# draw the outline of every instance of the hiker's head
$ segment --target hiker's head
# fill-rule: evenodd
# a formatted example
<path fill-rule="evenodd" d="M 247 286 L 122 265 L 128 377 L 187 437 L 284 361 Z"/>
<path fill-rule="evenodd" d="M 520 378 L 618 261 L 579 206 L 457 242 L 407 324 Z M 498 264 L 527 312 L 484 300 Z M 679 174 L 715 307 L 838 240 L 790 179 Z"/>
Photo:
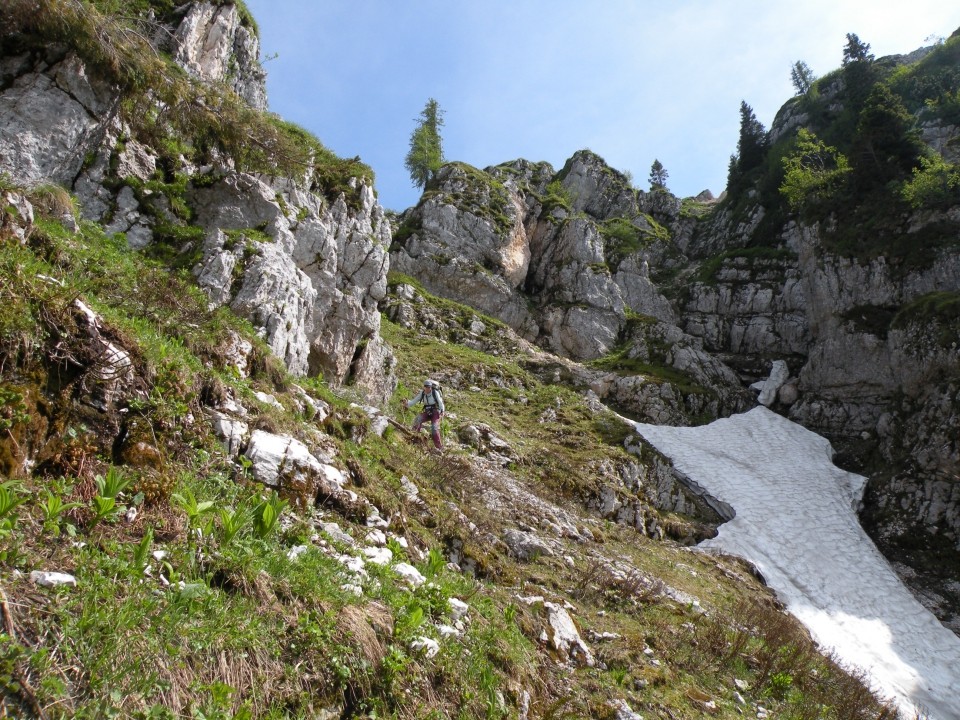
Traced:
<path fill-rule="evenodd" d="M 425 392 L 431 392 L 436 385 L 436 383 L 432 380 L 428 379 L 423 382 L 423 388 Z"/>

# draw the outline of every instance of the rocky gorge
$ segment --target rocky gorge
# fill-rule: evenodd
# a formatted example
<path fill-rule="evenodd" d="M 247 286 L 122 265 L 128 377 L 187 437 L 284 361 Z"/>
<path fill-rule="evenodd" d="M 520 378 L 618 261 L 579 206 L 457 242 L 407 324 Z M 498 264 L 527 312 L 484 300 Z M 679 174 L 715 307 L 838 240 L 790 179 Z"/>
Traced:
<path fill-rule="evenodd" d="M 394 216 L 379 205 L 370 168 L 339 158 L 269 112 L 255 24 L 239 2 L 192 2 L 177 8 L 151 7 L 135 30 L 91 16 L 112 34 L 106 47 L 79 42 L 90 29 L 84 3 L 44 1 L 41 13 L 20 0 L 0 27 L 0 171 L 3 177 L 2 237 L 12 253 L 29 249 L 65 275 L 87 276 L 77 293 L 112 284 L 63 248 L 88 242 L 161 263 L 171 279 L 160 304 L 183 314 L 170 321 L 148 307 L 144 322 L 66 292 L 68 283 L 18 257 L 4 266 L 4 297 L 12 303 L 35 292 L 37 331 L 5 315 L 0 460 L 10 478 L 77 476 L 77 502 L 92 500 L 109 464 L 139 473 L 147 498 L 158 485 L 170 508 L 172 467 L 194 451 L 205 468 L 218 456 L 231 474 L 281 494 L 312 529 L 287 528 L 298 555 L 317 548 L 351 570 L 344 592 L 366 594 L 376 569 L 403 555 L 436 573 L 446 563 L 468 576 L 506 577 L 525 589 L 503 605 L 561 673 L 616 667 L 620 650 L 595 653 L 578 633 L 574 601 L 589 603 L 600 577 L 616 596 L 669 604 L 689 627 L 701 626 L 698 600 L 609 549 L 651 540 L 689 545 L 709 536 L 726 511 L 684 485 L 664 458 L 623 430 L 607 408 L 644 423 L 701 424 L 762 404 L 831 439 L 845 468 L 869 476 L 862 521 L 911 587 L 947 626 L 960 633 L 960 465 L 956 299 L 960 283 L 960 201 L 914 209 L 874 234 L 931 249 L 921 262 L 892 251 L 850 253 L 840 243 L 848 217 L 785 212 L 754 186 L 721 197 L 677 198 L 665 188 L 644 191 L 590 150 L 579 151 L 561 168 L 520 159 L 481 169 L 457 162 L 445 163 L 416 206 Z M 406 458 L 375 456 L 368 443 L 403 432 L 398 396 L 428 372 L 466 409 L 453 431 L 464 456 L 412 460 L 413 468 L 428 465 L 459 495 L 458 503 L 410 481 Z M 363 673 L 397 660 L 386 638 L 418 628 L 412 603 L 386 620 L 381 596 L 335 638 L 364 637 Z M 195 592 L 239 593 L 276 608 L 299 591 L 237 570 L 215 549 L 189 546 L 188 556 L 214 565 Z M 560 678 L 540 686 L 518 670 L 485 700 L 525 718 L 559 700 Z M 342 698 L 319 717 L 356 717 L 370 688 L 346 674 L 322 689 Z M 945 162 L 955 162 L 960 128 L 925 118 L 922 138 Z M 726 706 L 691 686 L 682 701 L 702 710 L 734 713 L 746 688 L 725 681 Z M 709 557 L 696 567 L 757 593 L 748 568 Z M 632 684 L 631 703 L 678 679 L 655 661 Z M 190 335 L 208 317 L 192 306 L 188 288 L 200 288 L 204 313 L 235 316 L 208 341 Z M 527 568 L 541 561 L 581 589 L 565 595 L 543 574 L 527 581 L 503 559 Z M 155 533 L 195 543 L 196 502 L 185 516 Z M 784 108 L 768 135 L 782 138 L 804 122 L 793 101 Z M 120 306 L 146 302 L 151 275 L 139 269 Z M 158 352 L 142 325 L 181 334 Z M 198 355 L 175 373 L 164 363 L 180 346 Z M 637 717 L 625 701 L 609 701 L 602 711 L 611 717 Z M 597 626 L 592 645 L 620 641 L 615 627 Z M 396 561 L 411 587 L 424 585 L 420 570 Z M 503 420 L 469 418 L 502 401 Z M 466 634 L 461 608 L 442 634 Z M 434 652 L 431 637 L 416 636 L 418 658 Z M 432 531 L 444 539 L 439 560 L 424 539 Z M 448 365 L 430 363 L 419 350 L 428 344 Z M 158 557 L 154 572 L 176 581 Z M 557 444 L 526 447 L 533 437 Z M 686 578 L 684 560 L 669 561 Z M 534 430 L 510 425 L 515 415 Z"/>

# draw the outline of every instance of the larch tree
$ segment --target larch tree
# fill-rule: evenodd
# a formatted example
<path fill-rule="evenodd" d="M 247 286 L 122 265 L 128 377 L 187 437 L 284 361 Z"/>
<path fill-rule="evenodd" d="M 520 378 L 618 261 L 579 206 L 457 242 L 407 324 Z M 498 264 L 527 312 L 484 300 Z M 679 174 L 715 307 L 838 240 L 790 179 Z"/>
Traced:
<path fill-rule="evenodd" d="M 816 77 L 808 65 L 803 60 L 795 62 L 791 69 L 791 80 L 795 88 L 798 95 L 804 95 L 809 91 Z"/>
<path fill-rule="evenodd" d="M 435 99 L 429 98 L 417 121 L 418 125 L 411 134 L 410 147 L 405 159 L 405 166 L 415 187 L 425 189 L 445 160 L 443 152 L 440 129 L 443 125 L 443 111 Z"/>

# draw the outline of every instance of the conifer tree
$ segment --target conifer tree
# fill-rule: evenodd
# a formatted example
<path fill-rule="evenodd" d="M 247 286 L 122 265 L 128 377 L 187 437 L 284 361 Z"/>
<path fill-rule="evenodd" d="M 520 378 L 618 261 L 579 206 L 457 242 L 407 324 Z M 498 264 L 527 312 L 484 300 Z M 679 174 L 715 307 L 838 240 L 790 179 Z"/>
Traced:
<path fill-rule="evenodd" d="M 801 60 L 796 62 L 792 67 L 791 72 L 791 80 L 795 88 L 798 95 L 807 94 L 816 78 L 812 71 L 806 63 Z"/>
<path fill-rule="evenodd" d="M 668 173 L 658 159 L 655 159 L 651 167 L 649 179 L 651 191 L 660 190 L 666 190 L 666 182 L 668 175 Z"/>
<path fill-rule="evenodd" d="M 861 110 L 854 143 L 855 151 L 855 166 L 858 171 L 858 179 L 867 184 L 905 178 L 918 165 L 923 146 L 914 127 L 914 119 L 899 97 L 886 84 L 877 83 L 873 87 Z"/>
<path fill-rule="evenodd" d="M 435 99 L 429 98 L 417 121 L 418 125 L 411 134 L 410 147 L 405 159 L 405 166 L 409 173 L 415 187 L 425 189 L 445 160 L 442 147 L 440 129 L 443 125 L 443 112 Z"/>
<path fill-rule="evenodd" d="M 852 33 L 846 33 L 847 44 L 843 52 L 843 58 L 842 65 L 846 66 L 852 63 L 865 62 L 873 62 L 874 56 L 869 52 L 870 45 L 862 42 L 856 34 Z"/>
<path fill-rule="evenodd" d="M 874 57 L 870 52 L 870 45 L 862 42 L 856 34 L 847 33 L 847 43 L 843 51 L 843 75 L 846 86 L 846 95 L 849 101 L 849 109 L 854 113 L 859 113 L 877 79 L 874 64 Z"/>
<path fill-rule="evenodd" d="M 733 189 L 746 173 L 760 165 L 763 161 L 767 148 L 767 139 L 765 127 L 758 121 L 752 108 L 743 100 L 740 107 L 741 124 L 736 156 L 731 156 L 728 178 L 728 189 Z"/>

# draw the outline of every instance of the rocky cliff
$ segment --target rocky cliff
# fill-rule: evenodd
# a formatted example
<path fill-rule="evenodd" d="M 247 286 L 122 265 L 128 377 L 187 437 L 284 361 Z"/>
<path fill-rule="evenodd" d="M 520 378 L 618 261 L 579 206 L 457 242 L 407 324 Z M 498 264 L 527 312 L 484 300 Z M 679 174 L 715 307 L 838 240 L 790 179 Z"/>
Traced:
<path fill-rule="evenodd" d="M 896 560 L 928 604 L 955 626 L 960 607 L 956 553 L 960 545 L 960 493 L 957 323 L 955 311 L 960 283 L 960 198 L 954 193 L 934 207 L 916 206 L 882 212 L 832 210 L 792 213 L 769 179 L 754 170 L 755 180 L 721 203 L 680 200 L 666 191 L 640 191 L 593 153 L 581 151 L 558 172 L 546 164 L 520 160 L 480 170 L 459 164 L 446 165 L 415 208 L 405 212 L 391 248 L 391 268 L 415 277 L 433 292 L 465 302 L 508 323 L 527 339 L 548 350 L 612 372 L 590 384 L 601 398 L 635 417 L 661 423 L 684 423 L 737 412 L 753 401 L 741 389 L 771 377 L 759 400 L 833 440 L 840 450 L 840 462 L 871 477 L 863 518 L 880 545 Z M 772 152 L 788 153 L 798 128 L 840 122 L 850 104 L 842 74 L 822 80 L 816 100 L 790 100 L 765 138 Z M 930 103 L 916 109 L 917 136 L 945 163 L 955 162 L 960 128 L 930 114 Z M 954 61 L 957 37 L 944 47 L 876 62 L 878 69 L 900 67 L 919 75 Z M 861 180 L 850 206 L 904 205 L 898 198 L 879 200 L 888 191 Z"/>
<path fill-rule="evenodd" d="M 323 147 L 307 148 L 303 157 L 284 169 L 276 165 L 292 153 L 274 127 L 243 124 L 260 122 L 266 105 L 265 74 L 259 62 L 259 42 L 235 4 L 191 3 L 148 24 L 154 47 L 117 29 L 105 39 L 134 55 L 167 52 L 197 83 L 181 82 L 156 110 L 147 106 L 152 101 L 121 72 L 103 68 L 103 53 L 58 44 L 38 46 L 29 35 L 13 35 L 15 52 L 6 51 L 0 65 L 0 170 L 16 185 L 28 187 L 52 183 L 76 192 L 83 217 L 103 224 L 109 233 L 122 233 L 132 249 L 175 254 L 191 267 L 215 305 L 225 304 L 249 320 L 294 375 L 321 374 L 334 385 L 353 384 L 369 399 L 381 402 L 393 392 L 392 356 L 380 339 L 378 303 L 384 296 L 390 231 L 372 188 L 369 173 L 343 179 L 343 191 L 317 190 L 316 175 L 319 161 L 336 162 Z M 212 131 L 210 111 L 218 107 L 239 137 L 238 146 L 263 143 L 258 162 L 243 161 L 244 154 L 202 136 Z M 81 10 L 69 17 L 82 31 L 82 23 L 93 21 Z M 178 114 L 191 117 L 188 125 L 176 125 Z M 34 23 L 62 20 L 41 15 Z M 224 85 L 232 94 L 217 95 Z"/>
<path fill-rule="evenodd" d="M 307 132 L 266 113 L 255 26 L 241 2 L 131 2 L 121 17 L 111 2 L 11 0 L 0 20 L 0 468 L 0 501 L 1 707 L 19 716 L 247 717 L 477 716 L 530 718 L 564 712 L 586 717 L 699 714 L 796 714 L 826 705 L 849 717 L 887 717 L 863 683 L 817 651 L 742 562 L 688 551 L 731 512 L 680 483 L 668 461 L 633 436 L 610 405 L 638 419 L 671 424 L 709 421 L 755 403 L 747 382 L 767 378 L 756 399 L 827 428 L 852 407 L 864 427 L 847 450 L 853 462 L 880 448 L 893 460 L 943 470 L 942 430 L 953 422 L 952 351 L 927 289 L 945 287 L 928 267 L 908 282 L 893 270 L 874 300 L 883 313 L 862 311 L 847 283 L 887 272 L 879 259 L 849 278 L 840 276 L 859 263 L 833 250 L 828 225 L 794 218 L 760 251 L 743 249 L 777 215 L 757 201 L 746 208 L 638 190 L 591 151 L 580 151 L 561 168 L 519 160 L 481 170 L 450 163 L 392 231 L 363 163 L 336 157 Z M 441 381 L 451 410 L 443 424 L 447 455 L 428 453 L 409 428 L 408 391 L 427 375 Z M 903 472 L 889 480 L 908 497 L 927 492 L 915 507 L 884 491 L 873 507 L 907 507 L 948 537 L 950 506 L 941 490 Z M 872 377 L 847 367 L 837 347 L 859 334 L 862 361 L 899 351 L 868 392 L 851 392 Z M 780 693 L 784 676 L 803 692 Z M 949 146 L 944 129 L 929 136 Z"/>
<path fill-rule="evenodd" d="M 702 341 L 678 328 L 675 308 L 651 276 L 678 272 L 682 255 L 671 237 L 688 235 L 695 221 L 681 214 L 681 202 L 667 192 L 647 193 L 632 188 L 626 178 L 589 151 L 581 151 L 558 172 L 545 163 L 535 164 L 521 160 L 481 170 L 456 163 L 445 166 L 418 205 L 404 213 L 391 245 L 391 270 L 413 276 L 432 292 L 464 302 L 503 321 L 527 339 L 552 352 L 609 371 L 591 385 L 603 399 L 653 422 L 678 422 L 695 417 L 714 417 L 741 410 L 751 402 L 735 372 L 704 350 Z"/>

